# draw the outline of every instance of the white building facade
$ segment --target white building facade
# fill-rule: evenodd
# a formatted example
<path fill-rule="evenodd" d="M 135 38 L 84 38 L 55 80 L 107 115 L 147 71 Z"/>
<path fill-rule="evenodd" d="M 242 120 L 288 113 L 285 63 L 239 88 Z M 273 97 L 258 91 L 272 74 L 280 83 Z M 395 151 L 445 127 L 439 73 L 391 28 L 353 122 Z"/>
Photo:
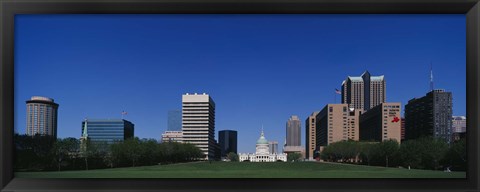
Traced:
<path fill-rule="evenodd" d="M 215 103 L 211 97 L 207 93 L 199 94 L 187 94 L 182 95 L 182 125 L 183 143 L 190 143 L 196 145 L 205 155 L 205 160 L 209 160 L 214 158 L 215 148 L 216 143 L 215 139 Z"/>
<path fill-rule="evenodd" d="M 254 153 L 239 153 L 239 161 L 241 162 L 245 161 L 254 162 L 274 162 L 281 161 L 286 162 L 287 160 L 287 154 L 284 153 L 280 154 L 274 153 L 270 153 L 269 146 L 269 142 L 265 139 L 264 135 L 263 130 L 262 130 L 260 138 L 257 140 L 256 147 L 256 152 Z"/>
<path fill-rule="evenodd" d="M 466 117 L 464 116 L 453 116 L 452 119 L 452 132 L 455 133 L 461 133 L 466 132 Z"/>
<path fill-rule="evenodd" d="M 183 139 L 183 132 L 181 131 L 166 131 L 162 134 L 161 139 L 161 141 L 164 142 L 177 142 L 182 143 Z"/>

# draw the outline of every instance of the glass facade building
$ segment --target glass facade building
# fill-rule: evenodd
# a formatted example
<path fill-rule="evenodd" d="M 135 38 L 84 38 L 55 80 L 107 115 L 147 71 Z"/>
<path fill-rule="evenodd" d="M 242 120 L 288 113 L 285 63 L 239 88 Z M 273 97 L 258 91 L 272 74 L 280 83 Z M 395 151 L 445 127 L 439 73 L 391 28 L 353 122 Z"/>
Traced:
<path fill-rule="evenodd" d="M 226 157 L 228 153 L 233 152 L 233 153 L 237 153 L 237 131 L 231 130 L 221 130 L 223 131 L 219 131 L 219 142 L 221 153 L 221 157 Z"/>
<path fill-rule="evenodd" d="M 167 131 L 182 131 L 182 111 L 180 110 L 170 110 L 172 111 L 168 111 L 168 118 L 167 127 Z"/>
<path fill-rule="evenodd" d="M 87 132 L 88 136 L 88 140 L 92 142 L 105 142 L 109 144 L 120 141 L 130 138 L 134 138 L 134 124 L 129 121 L 122 119 L 97 119 L 91 120 L 90 119 L 82 121 L 82 135 Z M 86 127 L 87 131 L 85 133 L 84 130 Z"/>

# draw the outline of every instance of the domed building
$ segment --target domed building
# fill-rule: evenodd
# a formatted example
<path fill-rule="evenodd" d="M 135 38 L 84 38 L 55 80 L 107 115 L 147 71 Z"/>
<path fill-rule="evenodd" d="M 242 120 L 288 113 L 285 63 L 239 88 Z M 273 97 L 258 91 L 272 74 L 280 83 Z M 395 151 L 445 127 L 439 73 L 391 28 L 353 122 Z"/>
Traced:
<path fill-rule="evenodd" d="M 264 133 L 262 128 L 261 137 L 257 140 L 256 145 L 256 152 L 254 153 L 239 153 L 239 161 L 241 162 L 245 161 L 256 162 L 271 162 L 282 161 L 286 162 L 287 160 L 287 154 L 284 153 L 280 154 L 275 154 L 277 153 L 271 154 L 269 151 L 269 147 L 268 140 L 265 138 Z"/>

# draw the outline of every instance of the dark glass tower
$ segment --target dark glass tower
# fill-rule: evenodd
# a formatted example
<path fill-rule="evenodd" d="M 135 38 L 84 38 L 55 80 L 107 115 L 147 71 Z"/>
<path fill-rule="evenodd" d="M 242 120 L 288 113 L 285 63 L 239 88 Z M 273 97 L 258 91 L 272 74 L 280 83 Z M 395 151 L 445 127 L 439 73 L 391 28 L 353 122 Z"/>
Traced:
<path fill-rule="evenodd" d="M 223 131 L 219 131 L 219 143 L 220 147 L 221 157 L 226 157 L 228 153 L 233 152 L 233 153 L 237 153 L 237 131 L 231 130 L 221 130 Z"/>

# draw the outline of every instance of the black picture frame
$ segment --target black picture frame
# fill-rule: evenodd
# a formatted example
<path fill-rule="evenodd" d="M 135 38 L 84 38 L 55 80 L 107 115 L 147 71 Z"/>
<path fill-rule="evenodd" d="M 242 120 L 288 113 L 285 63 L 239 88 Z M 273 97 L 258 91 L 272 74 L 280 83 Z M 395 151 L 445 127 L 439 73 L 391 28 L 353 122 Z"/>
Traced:
<path fill-rule="evenodd" d="M 480 23 L 480 6 L 477 0 L 439 0 L 435 1 L 423 0 L 242 0 L 90 0 L 81 1 L 77 0 L 2 0 L 0 4 L 1 22 L 1 42 L 0 55 L 1 61 L 0 76 L 1 80 L 0 95 L 0 190 L 5 191 L 84 191 L 88 190 L 117 191 L 227 191 L 231 190 L 240 191 L 403 191 L 407 190 L 424 191 L 479 191 L 479 134 L 478 129 L 479 105 Z M 467 179 L 26 179 L 14 178 L 13 169 L 14 83 L 14 16 L 18 14 L 119 14 L 187 13 L 192 14 L 212 13 L 257 14 L 317 14 L 321 13 L 356 14 L 466 14 L 466 45 L 467 119 L 468 130 L 467 139 L 468 161 Z"/>

